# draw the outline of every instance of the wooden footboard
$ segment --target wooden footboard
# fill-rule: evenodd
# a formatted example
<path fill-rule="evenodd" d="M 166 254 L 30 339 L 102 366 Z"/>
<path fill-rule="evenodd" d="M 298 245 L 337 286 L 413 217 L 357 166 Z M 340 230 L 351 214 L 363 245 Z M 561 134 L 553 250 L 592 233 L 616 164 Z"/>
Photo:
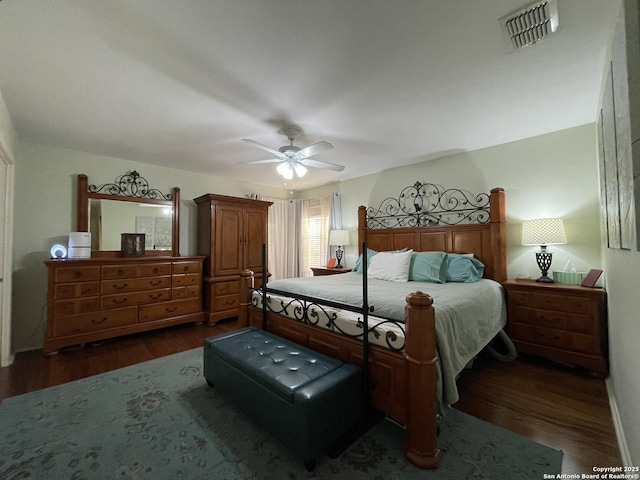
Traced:
<path fill-rule="evenodd" d="M 402 448 L 408 460 L 421 468 L 434 468 L 439 466 L 441 455 L 437 446 L 436 403 L 436 376 L 437 360 L 435 330 L 435 314 L 430 296 L 420 291 L 407 296 L 405 311 L 405 352 L 397 353 L 375 345 L 370 346 L 368 366 L 370 382 L 370 404 L 405 425 L 407 433 Z M 363 347 L 361 341 L 351 338 L 280 315 L 268 313 L 267 328 L 270 332 L 347 363 L 363 366 Z M 263 311 L 251 305 L 252 272 L 248 270 L 242 273 L 239 327 L 252 325 L 263 329 Z"/>

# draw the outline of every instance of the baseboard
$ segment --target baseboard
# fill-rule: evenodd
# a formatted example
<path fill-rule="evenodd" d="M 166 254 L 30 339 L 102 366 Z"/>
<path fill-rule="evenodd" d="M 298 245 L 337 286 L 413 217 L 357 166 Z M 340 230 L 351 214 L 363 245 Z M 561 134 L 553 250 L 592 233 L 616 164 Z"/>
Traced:
<path fill-rule="evenodd" d="M 623 465 L 627 467 L 633 466 L 631 462 L 631 458 L 626 439 L 616 400 L 613 392 L 613 388 L 611 384 L 610 377 L 608 377 L 605 381 L 610 407 L 614 427 Z"/>

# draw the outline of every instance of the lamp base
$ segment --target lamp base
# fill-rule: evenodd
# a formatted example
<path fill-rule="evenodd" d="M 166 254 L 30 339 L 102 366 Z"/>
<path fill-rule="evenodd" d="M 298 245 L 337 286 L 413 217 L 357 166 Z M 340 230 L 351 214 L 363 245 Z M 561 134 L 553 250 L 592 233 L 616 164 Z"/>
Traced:
<path fill-rule="evenodd" d="M 555 283 L 553 279 L 547 276 L 550 266 L 552 262 L 552 254 L 546 250 L 546 245 L 541 245 L 541 251 L 536 253 L 536 260 L 539 267 L 541 271 L 541 277 L 536 280 L 536 282 L 547 283 Z"/>
<path fill-rule="evenodd" d="M 546 275 L 544 275 L 537 279 L 536 278 L 536 282 L 547 283 L 555 283 L 554 280 Z"/>
<path fill-rule="evenodd" d="M 338 246 L 335 253 L 336 253 L 337 264 L 336 264 L 334 268 L 343 268 L 342 264 L 341 263 L 343 256 L 344 251 Z"/>

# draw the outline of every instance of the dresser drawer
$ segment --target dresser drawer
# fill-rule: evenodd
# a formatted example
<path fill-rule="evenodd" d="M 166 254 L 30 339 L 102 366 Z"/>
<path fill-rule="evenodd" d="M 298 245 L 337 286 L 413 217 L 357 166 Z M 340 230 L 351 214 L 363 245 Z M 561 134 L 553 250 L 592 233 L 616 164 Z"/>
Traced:
<path fill-rule="evenodd" d="M 572 350 L 581 353 L 591 355 L 598 355 L 602 354 L 601 348 L 597 341 L 597 338 L 591 335 L 582 334 L 576 333 L 570 334 L 570 345 Z"/>
<path fill-rule="evenodd" d="M 173 288 L 173 299 L 200 298 L 201 294 L 201 286 L 199 285 L 197 286 L 181 287 Z"/>
<path fill-rule="evenodd" d="M 532 343 L 536 343 L 536 327 L 527 324 L 517 323 L 513 323 L 509 325 L 509 336 L 514 340 L 518 340 Z"/>
<path fill-rule="evenodd" d="M 68 299 L 72 298 L 98 295 L 100 291 L 100 285 L 98 281 L 91 282 L 67 283 L 56 284 L 54 288 L 54 297 L 57 299 Z"/>
<path fill-rule="evenodd" d="M 538 309 L 534 309 L 532 312 L 533 324 L 549 328 L 565 330 L 570 322 L 570 315 L 564 312 L 558 311 Z"/>
<path fill-rule="evenodd" d="M 100 279 L 100 266 L 71 266 L 69 267 L 59 267 L 55 269 L 54 279 L 56 283 L 71 282 L 76 282 L 96 280 Z"/>
<path fill-rule="evenodd" d="M 510 291 L 508 297 L 509 305 L 517 307 L 532 307 L 534 306 L 531 293 L 527 292 L 519 291 Z"/>
<path fill-rule="evenodd" d="M 170 275 L 171 271 L 171 262 L 164 262 L 162 263 L 139 264 L 127 265 L 129 264 L 116 265 L 108 265 L 102 267 L 102 279 L 110 279 L 125 278 L 142 277 L 157 276 Z"/>
<path fill-rule="evenodd" d="M 200 274 L 196 273 L 194 274 L 174 274 L 172 277 L 172 287 L 200 286 L 201 282 L 201 278 Z"/>
<path fill-rule="evenodd" d="M 520 323 L 535 324 L 534 315 L 533 316 L 534 311 L 532 308 L 515 306 L 509 305 L 509 314 L 511 321 Z"/>
<path fill-rule="evenodd" d="M 536 328 L 535 338 L 535 342 L 541 345 L 548 346 L 561 349 L 566 349 L 569 343 L 570 337 L 566 332 L 559 330 L 552 329 L 539 327 L 540 328 Z"/>
<path fill-rule="evenodd" d="M 167 288 L 167 289 L 154 290 L 141 292 L 136 292 L 119 294 L 105 295 L 101 296 L 100 308 L 105 309 L 115 308 L 132 305 L 148 304 L 149 303 L 171 300 L 171 289 Z"/>
<path fill-rule="evenodd" d="M 185 261 L 183 262 L 173 262 L 172 267 L 172 273 L 176 274 L 201 273 L 201 263 L 198 261 Z"/>
<path fill-rule="evenodd" d="M 570 296 L 565 296 L 564 299 L 565 311 L 569 311 L 574 313 L 578 313 L 588 315 L 592 313 L 595 302 L 594 300 L 582 297 Z"/>
<path fill-rule="evenodd" d="M 163 319 L 168 319 L 192 313 L 197 313 L 202 311 L 201 302 L 197 299 L 189 299 L 185 300 L 177 300 L 149 305 L 140 306 L 140 322 L 145 322 Z"/>
<path fill-rule="evenodd" d="M 55 301 L 54 308 L 54 313 L 56 316 L 65 315 L 95 311 L 99 309 L 99 296 L 93 297 L 85 297 L 72 299 L 60 300 Z"/>
<path fill-rule="evenodd" d="M 575 332 L 593 335 L 598 333 L 598 326 L 595 319 L 590 316 L 586 315 L 577 315 L 570 315 L 568 319 L 567 326 L 567 330 Z"/>
<path fill-rule="evenodd" d="M 565 311 L 565 297 L 558 295 L 540 293 L 532 297 L 532 306 L 537 308 L 544 309 L 554 310 Z"/>
<path fill-rule="evenodd" d="M 102 281 L 102 294 L 108 294 L 129 292 L 160 289 L 171 287 L 171 276 L 166 276 L 162 277 L 132 278 L 129 279 L 113 280 L 106 280 Z"/>
<path fill-rule="evenodd" d="M 533 306 L 538 308 L 566 312 L 589 314 L 591 310 L 591 300 L 587 298 L 577 296 L 548 294 L 540 294 L 533 297 Z"/>
<path fill-rule="evenodd" d="M 56 317 L 54 323 L 54 336 L 67 336 L 81 334 L 88 332 L 130 325 L 137 323 L 138 307 L 127 307 L 118 309 L 71 315 L 68 316 Z"/>

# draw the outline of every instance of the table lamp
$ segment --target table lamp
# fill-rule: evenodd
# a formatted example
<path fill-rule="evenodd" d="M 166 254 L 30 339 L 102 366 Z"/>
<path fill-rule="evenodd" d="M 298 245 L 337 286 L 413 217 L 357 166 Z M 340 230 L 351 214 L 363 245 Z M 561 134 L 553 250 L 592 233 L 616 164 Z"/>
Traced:
<path fill-rule="evenodd" d="M 345 230 L 331 230 L 329 236 L 329 244 L 332 246 L 336 246 L 336 253 L 337 264 L 334 268 L 343 268 L 341 261 L 343 257 L 344 252 L 341 247 L 344 246 L 349 245 L 349 231 Z"/>
<path fill-rule="evenodd" d="M 536 260 L 541 272 L 541 277 L 536 280 L 537 282 L 548 283 L 554 283 L 553 279 L 547 276 L 550 267 L 552 262 L 552 254 L 546 250 L 548 245 L 566 244 L 567 241 L 562 219 L 556 218 L 545 218 L 525 221 L 522 227 L 522 245 L 540 245 L 541 249 L 536 255 Z"/>

